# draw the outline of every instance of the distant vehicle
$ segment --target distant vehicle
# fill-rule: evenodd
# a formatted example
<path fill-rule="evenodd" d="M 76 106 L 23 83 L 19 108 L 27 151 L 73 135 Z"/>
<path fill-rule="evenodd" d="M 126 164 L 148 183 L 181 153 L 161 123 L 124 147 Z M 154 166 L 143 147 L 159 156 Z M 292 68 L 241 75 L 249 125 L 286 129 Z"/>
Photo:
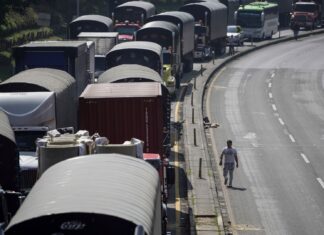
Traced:
<path fill-rule="evenodd" d="M 241 27 L 237 25 L 228 25 L 227 28 L 227 38 L 233 37 L 233 41 L 235 45 L 242 46 L 243 46 L 245 37 L 244 34 L 244 33 Z"/>
<path fill-rule="evenodd" d="M 158 44 L 162 47 L 163 59 L 163 65 L 169 65 L 170 71 L 164 70 L 165 74 L 168 74 L 168 77 L 175 77 L 175 85 L 176 89 L 180 88 L 180 81 L 183 75 L 183 64 L 181 60 L 181 37 L 180 33 L 178 26 L 172 23 L 165 21 L 153 21 L 145 24 L 141 29 L 137 31 L 135 35 L 136 37 L 136 41 L 147 41 L 154 42 Z M 172 81 L 171 84 L 172 87 Z"/>
<path fill-rule="evenodd" d="M 134 33 L 142 27 L 146 23 L 146 19 L 155 14 L 157 12 L 153 3 L 142 1 L 130 1 L 117 6 L 113 11 L 112 16 L 114 23 L 114 31 L 119 32 L 119 42 L 130 41 L 134 41 Z"/>
<path fill-rule="evenodd" d="M 241 5 L 239 9 L 235 13 L 236 24 L 241 26 L 244 31 L 245 36 L 249 38 L 262 39 L 268 38 L 272 38 L 273 35 L 278 32 L 279 21 L 279 17 L 278 4 L 266 2 L 255 2 L 245 5 Z"/>
<path fill-rule="evenodd" d="M 15 62 L 15 73 L 34 68 L 51 68 L 65 71 L 75 78 L 77 94 L 79 96 L 87 85 L 93 78 L 94 74 L 94 63 L 95 47 L 93 42 L 89 41 L 34 41 L 29 43 L 13 48 L 13 55 Z"/>
<path fill-rule="evenodd" d="M 113 24 L 112 20 L 108 17 L 99 15 L 84 15 L 77 18 L 70 23 L 68 27 L 68 39 L 77 39 L 79 33 L 84 32 L 112 32 L 113 30 Z"/>
<path fill-rule="evenodd" d="M 83 41 L 93 41 L 95 44 L 95 67 L 94 78 L 98 78 L 100 75 L 102 73 L 108 69 L 107 64 L 107 57 L 108 53 L 114 46 L 118 44 L 118 35 L 120 35 L 116 32 L 83 32 L 78 35 L 78 40 Z"/>
<path fill-rule="evenodd" d="M 73 158 L 60 162 L 47 169 L 34 186 L 23 203 L 6 228 L 5 235 L 40 234 L 94 234 L 98 235 L 113 234 L 133 235 L 137 226 L 142 226 L 146 235 L 165 235 L 162 231 L 162 227 L 166 221 L 163 210 L 160 187 L 160 180 L 157 170 L 144 160 L 119 154 L 96 154 Z"/>
<path fill-rule="evenodd" d="M 313 29 L 324 24 L 324 0 L 308 0 L 298 1 L 294 0 L 293 9 L 291 13 L 291 27 L 303 27 L 306 29 Z"/>
<path fill-rule="evenodd" d="M 213 50 L 218 56 L 224 54 L 226 50 L 226 37 L 227 15 L 227 7 L 223 4 L 217 1 L 208 1 L 204 2 L 200 2 L 187 4 L 181 7 L 180 7 L 179 11 L 183 11 L 190 14 L 194 17 L 195 21 L 195 40 L 194 59 L 204 59 L 211 58 Z"/>

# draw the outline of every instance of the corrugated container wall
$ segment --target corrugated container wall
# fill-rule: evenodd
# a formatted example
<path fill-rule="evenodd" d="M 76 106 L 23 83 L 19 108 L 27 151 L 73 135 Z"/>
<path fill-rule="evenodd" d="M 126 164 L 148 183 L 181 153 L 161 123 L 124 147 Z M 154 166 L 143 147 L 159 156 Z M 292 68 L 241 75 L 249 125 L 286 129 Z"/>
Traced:
<path fill-rule="evenodd" d="M 122 83 L 92 84 L 88 86 L 79 98 L 79 113 L 80 129 L 85 129 L 92 133 L 98 132 L 101 136 L 105 136 L 109 139 L 110 143 L 118 144 L 135 137 L 144 141 L 144 152 L 151 153 L 156 153 L 163 154 L 163 110 L 161 89 L 161 85 L 157 83 L 150 83 Z M 158 94 L 146 96 L 145 89 L 156 89 L 160 89 Z M 108 93 L 113 90 L 114 94 Z M 139 92 L 143 95 L 138 96 Z"/>

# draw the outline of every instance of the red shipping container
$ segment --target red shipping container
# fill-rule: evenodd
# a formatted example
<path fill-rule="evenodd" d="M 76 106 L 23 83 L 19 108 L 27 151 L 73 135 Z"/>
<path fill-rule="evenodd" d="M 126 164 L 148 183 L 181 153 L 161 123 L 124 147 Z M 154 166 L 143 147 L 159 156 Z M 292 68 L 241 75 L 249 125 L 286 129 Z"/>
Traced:
<path fill-rule="evenodd" d="M 161 84 L 154 82 L 139 82 L 135 83 L 113 83 L 89 84 L 79 98 L 79 117 L 80 129 L 88 130 L 91 133 L 98 133 L 102 136 L 106 136 L 111 143 L 118 144 L 135 137 L 144 141 L 144 152 L 149 153 L 158 153 L 163 155 L 163 112 Z"/>

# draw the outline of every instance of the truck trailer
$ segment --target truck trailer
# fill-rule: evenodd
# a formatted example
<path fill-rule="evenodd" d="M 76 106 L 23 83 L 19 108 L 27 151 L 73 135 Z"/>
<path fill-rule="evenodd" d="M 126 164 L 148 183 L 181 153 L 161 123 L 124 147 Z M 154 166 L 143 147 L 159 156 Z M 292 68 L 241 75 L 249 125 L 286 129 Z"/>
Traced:
<path fill-rule="evenodd" d="M 7 190 L 13 190 L 15 191 L 19 189 L 18 174 L 19 176 L 19 155 L 14 134 L 8 118 L 6 113 L 0 110 L 0 168 L 0 189 Z M 0 223 L 4 221 L 0 221 Z"/>
<path fill-rule="evenodd" d="M 98 78 L 101 73 L 108 69 L 106 64 L 107 56 L 108 52 L 116 45 L 118 44 L 118 33 L 116 32 L 81 32 L 78 36 L 78 40 L 83 41 L 93 41 L 95 45 L 95 61 L 94 78 Z"/>
<path fill-rule="evenodd" d="M 314 29 L 319 26 L 323 26 L 324 24 L 324 0 L 299 0 L 301 1 L 294 0 L 293 7 L 291 14 L 291 27 L 297 26 L 298 27 L 302 27 L 306 29 Z"/>
<path fill-rule="evenodd" d="M 93 42 L 89 43 L 85 41 L 38 41 L 29 43 L 13 48 L 13 55 L 15 62 L 15 74 L 25 70 L 35 68 L 50 68 L 62 70 L 68 73 L 74 77 L 76 81 L 76 85 L 77 95 L 79 96 L 89 82 L 93 79 L 94 71 L 94 58 L 95 50 Z"/>
<path fill-rule="evenodd" d="M 126 139 L 130 139 L 135 137 L 144 141 L 144 152 L 149 153 L 159 153 L 162 157 L 164 153 L 163 144 L 164 146 L 163 119 L 163 101 L 161 84 L 152 82 L 138 82 L 136 83 L 131 82 L 127 83 L 112 83 L 90 84 L 81 95 L 79 99 L 79 113 L 80 129 L 85 129 L 93 133 L 97 132 L 106 137 L 114 144 L 120 144 Z"/>
<path fill-rule="evenodd" d="M 151 3 L 143 1 L 130 1 L 117 6 L 114 10 L 112 16 L 114 23 L 114 31 L 119 32 L 119 41 L 121 42 L 134 40 L 134 33 L 143 26 L 147 19 L 148 18 L 156 13 L 155 5 Z"/>
<path fill-rule="evenodd" d="M 71 22 L 70 23 L 68 27 L 68 34 L 67 38 L 69 39 L 76 40 L 81 32 L 112 32 L 113 30 L 113 21 L 108 17 L 100 15 L 84 15 L 75 19 Z"/>
<path fill-rule="evenodd" d="M 0 109 L 4 111 L 8 116 L 14 132 L 17 145 L 19 152 L 19 162 L 21 178 L 21 188 L 26 189 L 30 188 L 36 179 L 38 163 L 35 155 L 37 138 L 41 138 L 46 134 L 48 130 L 64 127 L 77 127 L 77 112 L 78 98 L 75 87 L 76 83 L 74 78 L 66 72 L 60 70 L 44 68 L 37 68 L 24 71 L 17 74 L 0 84 Z"/>
<path fill-rule="evenodd" d="M 192 15 L 195 19 L 195 43 L 194 58 L 199 59 L 209 58 L 212 56 L 212 52 L 215 51 L 216 54 L 221 55 L 225 53 L 226 49 L 227 22 L 227 8 L 224 4 L 217 2 L 200 2 L 187 4 L 182 7 L 178 10 L 186 12 Z"/>
<path fill-rule="evenodd" d="M 152 69 L 139 65 L 129 65 L 125 64 L 118 66 L 114 67 L 108 70 L 99 77 L 98 83 L 113 83 L 136 82 L 156 82 L 160 84 L 162 91 L 163 120 L 163 124 L 164 134 L 163 132 L 164 145 L 166 146 L 170 144 L 170 117 L 171 103 L 170 94 L 168 89 L 158 73 Z M 164 156 L 165 155 L 169 156 L 168 151 L 166 151 L 170 149 L 165 148 Z"/>
<path fill-rule="evenodd" d="M 142 227 L 146 235 L 162 235 L 163 218 L 160 185 L 158 173 L 151 165 L 140 159 L 118 154 L 97 154 L 73 158 L 58 163 L 48 169 L 39 179 L 7 227 L 5 233 L 6 235 L 37 234 L 69 234 L 73 233 L 84 234 L 116 234 L 133 235 L 137 227 Z"/>
<path fill-rule="evenodd" d="M 147 22 L 158 21 L 164 21 L 172 23 L 178 27 L 180 33 L 181 51 L 181 57 L 183 65 L 183 71 L 188 72 L 192 71 L 193 67 L 193 63 L 194 41 L 194 25 L 195 25 L 193 16 L 189 13 L 177 11 L 168 11 L 148 18 Z"/>
<path fill-rule="evenodd" d="M 163 64 L 168 65 L 171 69 L 171 76 L 175 77 L 176 85 L 177 90 L 180 86 L 180 81 L 182 77 L 183 73 L 183 64 L 181 61 L 181 40 L 180 33 L 178 27 L 172 23 L 164 21 L 153 21 L 145 24 L 142 28 L 138 30 L 135 34 L 136 41 L 148 41 L 153 42 L 158 44 L 162 47 L 163 53 Z"/>

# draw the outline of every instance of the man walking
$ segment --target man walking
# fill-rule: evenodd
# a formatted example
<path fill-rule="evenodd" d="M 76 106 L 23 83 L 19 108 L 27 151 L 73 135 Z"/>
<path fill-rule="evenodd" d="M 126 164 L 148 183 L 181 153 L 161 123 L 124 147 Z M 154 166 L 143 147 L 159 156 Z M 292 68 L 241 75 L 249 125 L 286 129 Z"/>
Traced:
<path fill-rule="evenodd" d="M 232 187 L 233 175 L 234 170 L 235 166 L 235 162 L 236 162 L 236 166 L 238 169 L 238 158 L 236 149 L 232 148 L 232 142 L 233 141 L 229 140 L 227 142 L 227 148 L 225 148 L 222 152 L 220 157 L 220 161 L 219 165 L 222 165 L 223 163 L 223 157 L 225 158 L 224 163 L 223 173 L 224 179 L 224 184 L 227 185 L 228 179 L 228 172 L 229 174 L 229 183 L 228 187 Z"/>

